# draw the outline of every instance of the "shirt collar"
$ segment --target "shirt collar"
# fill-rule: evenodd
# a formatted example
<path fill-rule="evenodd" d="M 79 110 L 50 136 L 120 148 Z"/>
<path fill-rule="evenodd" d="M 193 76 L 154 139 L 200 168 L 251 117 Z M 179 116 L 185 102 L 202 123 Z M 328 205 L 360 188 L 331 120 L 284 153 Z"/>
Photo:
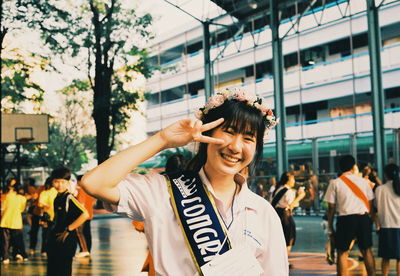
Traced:
<path fill-rule="evenodd" d="M 239 174 L 235 175 L 235 181 L 241 188 L 238 194 L 236 195 L 235 200 L 235 204 L 239 210 L 246 208 L 254 209 L 255 210 L 257 209 L 257 205 L 255 200 L 251 197 L 252 195 L 252 191 L 248 188 L 247 184 L 246 179 L 243 175 Z M 205 184 L 207 188 L 214 197 L 215 199 L 216 197 L 215 192 L 213 188 L 204 171 L 204 167 L 200 169 L 199 174 L 201 181 Z"/>

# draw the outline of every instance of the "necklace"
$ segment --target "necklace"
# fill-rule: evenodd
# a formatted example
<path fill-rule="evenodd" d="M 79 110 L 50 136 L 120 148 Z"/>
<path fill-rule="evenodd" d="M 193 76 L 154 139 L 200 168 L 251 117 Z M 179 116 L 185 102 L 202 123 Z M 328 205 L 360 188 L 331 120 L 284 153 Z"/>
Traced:
<path fill-rule="evenodd" d="M 217 209 L 218 212 L 226 228 L 229 230 L 229 229 L 232 224 L 234 220 L 233 209 L 235 198 L 235 197 L 237 190 L 237 184 L 235 184 L 235 190 L 232 198 L 231 211 L 231 216 L 232 218 L 229 224 L 230 225 L 227 225 L 220 212 L 218 208 Z"/>

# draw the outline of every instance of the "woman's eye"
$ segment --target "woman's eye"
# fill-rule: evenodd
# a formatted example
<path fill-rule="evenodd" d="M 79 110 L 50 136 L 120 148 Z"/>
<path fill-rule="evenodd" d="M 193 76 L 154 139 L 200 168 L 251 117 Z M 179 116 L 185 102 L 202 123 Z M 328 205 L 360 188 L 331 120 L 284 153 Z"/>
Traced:
<path fill-rule="evenodd" d="M 232 134 L 233 136 L 234 132 L 232 129 L 226 129 L 225 132 L 229 134 Z"/>
<path fill-rule="evenodd" d="M 255 140 L 255 138 L 253 137 L 248 137 L 250 136 L 246 137 L 245 138 L 246 141 L 254 142 Z"/>

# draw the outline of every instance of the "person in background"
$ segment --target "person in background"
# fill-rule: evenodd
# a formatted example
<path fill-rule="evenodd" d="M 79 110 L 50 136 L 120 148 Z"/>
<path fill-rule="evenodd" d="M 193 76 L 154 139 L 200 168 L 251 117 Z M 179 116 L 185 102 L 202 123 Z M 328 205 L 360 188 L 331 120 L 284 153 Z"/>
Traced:
<path fill-rule="evenodd" d="M 185 164 L 183 156 L 180 154 L 173 154 L 167 159 L 165 167 L 165 172 L 168 173 L 180 171 L 184 168 Z"/>
<path fill-rule="evenodd" d="M 273 194 L 276 188 L 277 183 L 276 178 L 277 177 L 273 176 L 269 178 L 269 188 L 267 196 L 267 200 L 270 202 L 272 202 L 272 200 Z"/>
<path fill-rule="evenodd" d="M 339 159 L 339 167 L 341 172 L 341 176 L 331 181 L 326 192 L 324 200 L 328 203 L 328 213 L 329 233 L 335 237 L 335 245 L 338 251 L 337 270 L 338 275 L 348 275 L 348 256 L 351 242 L 356 238 L 360 250 L 363 256 L 367 272 L 369 276 L 375 276 L 375 263 L 371 248 L 372 246 L 372 222 L 375 218 L 374 208 L 371 208 L 374 195 L 369 183 L 364 179 L 358 175 L 358 167 L 353 156 L 349 155 L 345 155 Z M 333 226 L 333 219 L 337 209 L 338 213 L 336 227 L 336 232 Z"/>
<path fill-rule="evenodd" d="M 75 255 L 76 258 L 80 258 L 89 257 L 90 255 L 92 245 L 91 226 L 91 221 L 93 218 L 93 210 L 96 199 L 89 195 L 81 188 L 80 183 L 82 175 L 77 176 L 77 199 L 83 206 L 87 211 L 90 217 L 80 226 L 76 229 L 76 233 L 78 238 L 78 243 L 80 248 L 80 252 Z"/>
<path fill-rule="evenodd" d="M 44 257 L 47 253 L 47 244 L 49 232 L 52 226 L 54 218 L 54 200 L 57 195 L 57 191 L 52 185 L 52 180 L 50 176 L 45 180 L 44 188 L 40 194 L 38 202 L 38 207 L 41 208 L 41 212 L 39 224 L 41 225 L 42 229 L 42 242 L 41 253 Z"/>
<path fill-rule="evenodd" d="M 374 190 L 375 188 L 376 183 L 370 180 L 370 177 L 372 172 L 371 168 L 368 164 L 364 164 L 360 166 L 361 170 L 360 169 L 361 175 L 366 181 L 367 181 L 371 188 L 372 189 Z"/>
<path fill-rule="evenodd" d="M 13 251 L 15 255 L 20 255 L 23 260 L 26 261 L 28 260 L 28 256 L 26 252 L 23 237 L 23 226 L 22 213 L 25 209 L 27 200 L 24 195 L 19 194 L 19 190 L 23 188 L 18 185 L 15 179 L 11 179 L 7 180 L 6 195 L 3 203 L 2 204 L 1 219 L 0 224 L 2 235 L 2 248 L 3 264 L 8 264 L 10 261 L 10 246 L 13 246 Z"/>
<path fill-rule="evenodd" d="M 312 209 L 314 205 L 315 193 L 315 191 L 313 183 L 310 180 L 310 178 L 304 182 L 305 193 L 305 197 L 301 200 L 300 205 L 300 207 L 304 210 L 306 215 L 310 215 L 311 211 L 311 207 Z"/>
<path fill-rule="evenodd" d="M 293 188 L 295 184 L 294 174 L 289 172 L 284 172 L 281 176 L 280 180 L 276 186 L 273 196 L 271 204 L 274 207 L 280 218 L 285 238 L 287 250 L 288 254 L 289 254 L 292 248 L 295 243 L 296 237 L 296 226 L 293 217 L 293 209 L 298 206 L 300 201 L 305 197 L 304 187 L 299 187 L 296 197 L 296 192 Z"/>
<path fill-rule="evenodd" d="M 374 184 L 375 182 L 375 185 L 373 189 L 375 192 L 375 189 L 381 185 L 382 185 L 382 181 L 378 176 L 377 171 L 376 169 L 372 169 L 370 174 L 369 176 L 369 180 L 373 182 Z"/>
<path fill-rule="evenodd" d="M 400 178 L 399 180 L 400 174 L 399 167 L 395 164 L 388 164 L 384 169 L 385 178 L 387 182 L 383 185 L 378 186 L 375 192 L 376 197 L 375 201 L 377 209 L 377 214 L 379 225 L 377 228 L 379 236 L 378 256 L 382 258 L 381 269 L 382 267 L 382 275 L 387 276 L 389 272 L 389 265 L 390 259 L 396 259 L 396 265 L 397 275 L 400 275 Z"/>
<path fill-rule="evenodd" d="M 77 236 L 75 230 L 85 222 L 89 217 L 89 215 L 85 209 L 72 194 L 68 191 L 71 174 L 69 170 L 65 168 L 60 168 L 52 171 L 51 175 L 52 183 L 57 192 L 57 196 L 54 201 L 54 206 L 55 214 L 54 225 L 49 233 L 47 253 L 47 276 L 70 276 L 72 273 L 72 265 L 73 257 L 75 253 L 77 245 Z"/>
<path fill-rule="evenodd" d="M 38 206 L 39 202 L 39 196 L 41 192 L 45 187 L 42 185 L 36 188 L 35 185 L 35 180 L 32 178 L 28 178 L 28 193 L 31 198 L 29 201 L 28 214 L 30 223 L 29 240 L 29 253 L 32 257 L 34 255 L 38 239 L 37 237 L 40 228 L 40 224 L 41 208 Z"/>

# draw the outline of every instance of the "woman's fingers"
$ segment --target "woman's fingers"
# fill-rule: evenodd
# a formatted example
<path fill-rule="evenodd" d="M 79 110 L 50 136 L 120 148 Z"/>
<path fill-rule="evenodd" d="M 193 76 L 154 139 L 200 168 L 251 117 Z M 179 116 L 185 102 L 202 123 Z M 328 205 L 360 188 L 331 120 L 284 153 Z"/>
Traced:
<path fill-rule="evenodd" d="M 212 129 L 220 125 L 224 120 L 225 119 L 221 118 L 219 119 L 214 121 L 203 125 L 202 121 L 198 120 L 196 120 L 193 127 L 196 131 L 193 135 L 193 140 L 199 142 L 206 143 L 219 144 L 223 144 L 224 140 L 202 135 L 202 132 L 204 132 Z"/>
<path fill-rule="evenodd" d="M 222 139 L 215 138 L 207 136 L 200 135 L 195 141 L 204 143 L 219 144 L 223 144 L 225 141 Z"/>
<path fill-rule="evenodd" d="M 207 131 L 216 127 L 220 125 L 224 120 L 224 118 L 220 118 L 216 120 L 206 124 L 202 125 L 201 130 L 203 132 Z"/>

